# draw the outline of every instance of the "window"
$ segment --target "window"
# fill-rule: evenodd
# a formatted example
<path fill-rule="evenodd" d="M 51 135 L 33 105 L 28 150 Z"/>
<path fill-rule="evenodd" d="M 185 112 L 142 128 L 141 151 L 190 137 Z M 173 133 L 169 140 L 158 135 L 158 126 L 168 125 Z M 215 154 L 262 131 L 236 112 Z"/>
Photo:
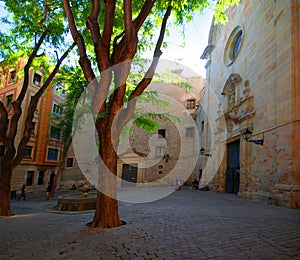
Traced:
<path fill-rule="evenodd" d="M 50 132 L 50 136 L 51 138 L 59 140 L 60 138 L 61 132 L 61 128 L 55 126 L 51 126 Z"/>
<path fill-rule="evenodd" d="M 13 94 L 9 94 L 11 95 L 7 95 L 6 98 L 6 106 L 8 106 L 12 103 L 13 99 Z"/>
<path fill-rule="evenodd" d="M 26 185 L 28 186 L 32 186 L 34 178 L 34 173 L 36 172 L 32 171 L 27 171 Z"/>
<path fill-rule="evenodd" d="M 42 76 L 36 73 L 34 73 L 33 82 L 33 84 L 39 87 L 41 86 L 41 82 Z"/>
<path fill-rule="evenodd" d="M 160 164 L 156 167 L 160 170 L 162 170 L 164 167 L 164 165 L 162 164 Z"/>
<path fill-rule="evenodd" d="M 164 129 L 158 129 L 158 138 L 166 138 L 166 130 Z"/>
<path fill-rule="evenodd" d="M 47 160 L 52 161 L 57 161 L 58 159 L 58 149 L 56 148 L 48 148 L 48 151 Z"/>
<path fill-rule="evenodd" d="M 32 122 L 31 127 L 31 135 L 34 135 L 35 134 L 36 122 Z"/>
<path fill-rule="evenodd" d="M 44 179 L 45 171 L 39 171 L 38 178 L 38 183 L 36 184 L 40 185 L 43 185 L 44 183 Z"/>
<path fill-rule="evenodd" d="M 67 159 L 66 164 L 66 168 L 70 168 L 73 167 L 74 159 L 75 158 L 70 157 L 68 158 Z"/>
<path fill-rule="evenodd" d="M 3 157 L 5 152 L 5 146 L 4 145 L 0 145 L 0 157 Z"/>
<path fill-rule="evenodd" d="M 186 129 L 186 137 L 193 137 L 194 135 L 194 128 L 193 127 L 189 127 L 187 128 Z"/>
<path fill-rule="evenodd" d="M 203 134 L 204 130 L 204 121 L 205 120 L 201 121 L 201 131 Z"/>
<path fill-rule="evenodd" d="M 164 147 L 157 147 L 156 150 L 156 157 L 159 158 L 163 158 L 165 153 L 165 151 Z"/>
<path fill-rule="evenodd" d="M 31 146 L 26 146 L 24 154 L 24 157 L 29 158 L 33 157 L 32 156 L 32 151 L 33 147 Z"/>
<path fill-rule="evenodd" d="M 57 84 L 55 86 L 55 91 L 54 91 L 56 95 L 63 97 L 65 97 L 65 89 L 63 85 Z"/>
<path fill-rule="evenodd" d="M 9 77 L 10 75 L 9 82 L 10 83 L 15 83 L 17 79 L 16 75 L 16 71 L 14 70 L 10 70 L 9 74 L 10 73 Z"/>
<path fill-rule="evenodd" d="M 241 45 L 242 39 L 242 31 L 239 31 L 234 42 L 232 55 L 232 59 L 234 59 L 237 55 L 239 51 Z"/>
<path fill-rule="evenodd" d="M 238 25 L 239 26 L 236 26 L 230 35 L 226 44 L 223 57 L 225 65 L 228 66 L 229 66 L 234 62 L 238 55 L 242 45 L 243 37 L 243 32 L 242 27 Z"/>
<path fill-rule="evenodd" d="M 53 104 L 53 113 L 57 115 L 62 115 L 62 107 L 61 106 L 57 104 Z"/>
<path fill-rule="evenodd" d="M 189 99 L 191 100 L 187 100 L 187 109 L 194 109 L 195 107 L 195 99 Z"/>

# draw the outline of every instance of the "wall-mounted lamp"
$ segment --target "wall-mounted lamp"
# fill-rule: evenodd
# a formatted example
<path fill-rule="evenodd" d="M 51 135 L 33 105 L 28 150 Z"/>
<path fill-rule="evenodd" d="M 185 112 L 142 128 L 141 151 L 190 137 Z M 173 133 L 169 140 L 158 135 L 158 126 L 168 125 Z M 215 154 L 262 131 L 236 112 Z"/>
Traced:
<path fill-rule="evenodd" d="M 250 141 L 250 139 L 252 135 L 252 131 L 251 131 L 247 128 L 244 130 L 243 130 L 241 134 L 244 140 L 248 142 L 251 142 L 258 145 L 263 145 L 264 141 L 263 137 L 262 139 L 253 140 L 251 139 Z"/>
<path fill-rule="evenodd" d="M 212 155 L 209 153 L 205 152 L 205 148 L 203 146 L 200 150 L 200 154 L 206 156 L 210 157 Z"/>
<path fill-rule="evenodd" d="M 166 154 L 162 157 L 166 160 L 166 164 L 170 158 L 170 155 L 168 154 Z"/>

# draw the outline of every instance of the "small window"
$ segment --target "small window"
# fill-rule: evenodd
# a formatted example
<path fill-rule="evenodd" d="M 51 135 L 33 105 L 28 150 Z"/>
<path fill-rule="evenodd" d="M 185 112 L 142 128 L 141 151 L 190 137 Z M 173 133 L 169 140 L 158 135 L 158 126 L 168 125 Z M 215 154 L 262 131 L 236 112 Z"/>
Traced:
<path fill-rule="evenodd" d="M 9 94 L 11 95 L 7 95 L 6 98 L 6 106 L 8 106 L 12 103 L 13 99 L 13 94 Z"/>
<path fill-rule="evenodd" d="M 234 42 L 232 54 L 232 59 L 234 59 L 237 55 L 239 51 L 241 45 L 242 39 L 242 31 L 239 31 Z"/>
<path fill-rule="evenodd" d="M 32 171 L 27 171 L 26 186 L 32 186 L 34 179 L 34 173 L 36 172 Z"/>
<path fill-rule="evenodd" d="M 70 157 L 68 158 L 67 159 L 66 164 L 66 168 L 70 168 L 73 167 L 74 159 L 75 158 Z"/>
<path fill-rule="evenodd" d="M 50 132 L 50 136 L 51 138 L 59 140 L 61 135 L 61 128 L 55 126 L 51 126 Z"/>
<path fill-rule="evenodd" d="M 9 82 L 10 83 L 15 83 L 17 79 L 16 75 L 16 71 L 14 70 L 10 70 L 9 74 L 10 73 L 9 77 L 10 75 Z"/>
<path fill-rule="evenodd" d="M 158 132 L 158 138 L 166 138 L 166 130 L 164 129 L 159 129 Z"/>
<path fill-rule="evenodd" d="M 31 135 L 34 135 L 35 134 L 36 122 L 32 122 L 31 127 Z"/>
<path fill-rule="evenodd" d="M 205 120 L 201 121 L 201 131 L 203 134 L 204 130 L 204 121 Z"/>
<path fill-rule="evenodd" d="M 54 91 L 56 95 L 63 97 L 65 97 L 65 89 L 63 85 L 57 84 L 55 86 L 55 91 Z"/>
<path fill-rule="evenodd" d="M 160 164 L 156 167 L 160 170 L 162 170 L 164 167 L 164 165 L 162 164 Z"/>
<path fill-rule="evenodd" d="M 44 181 L 45 171 L 39 171 L 38 178 L 38 183 L 36 184 L 40 185 L 43 185 L 44 183 Z"/>
<path fill-rule="evenodd" d="M 62 107 L 61 106 L 57 104 L 53 104 L 53 113 L 60 116 L 61 114 L 62 116 Z"/>
<path fill-rule="evenodd" d="M 194 135 L 194 128 L 192 127 L 188 127 L 190 128 L 186 128 L 186 137 L 193 137 Z"/>
<path fill-rule="evenodd" d="M 157 147 L 156 150 L 156 157 L 159 158 L 163 158 L 165 153 L 165 151 L 164 147 Z"/>
<path fill-rule="evenodd" d="M 187 100 L 187 109 L 194 109 L 195 107 L 195 99 L 189 99 L 191 100 Z"/>
<path fill-rule="evenodd" d="M 33 147 L 31 146 L 26 146 L 24 154 L 25 159 L 26 158 L 31 158 L 32 156 L 32 151 Z"/>
<path fill-rule="evenodd" d="M 223 56 L 224 62 L 226 66 L 229 66 L 234 62 L 238 55 L 240 51 L 242 45 L 243 39 L 243 31 L 241 26 L 239 25 L 237 26 L 236 26 L 230 35 L 228 39 L 225 47 Z"/>
<path fill-rule="evenodd" d="M 56 148 L 48 148 L 48 151 L 47 160 L 52 161 L 58 161 L 58 149 Z"/>
<path fill-rule="evenodd" d="M 42 76 L 36 73 L 34 73 L 33 82 L 33 84 L 39 87 L 41 86 L 41 82 Z"/>

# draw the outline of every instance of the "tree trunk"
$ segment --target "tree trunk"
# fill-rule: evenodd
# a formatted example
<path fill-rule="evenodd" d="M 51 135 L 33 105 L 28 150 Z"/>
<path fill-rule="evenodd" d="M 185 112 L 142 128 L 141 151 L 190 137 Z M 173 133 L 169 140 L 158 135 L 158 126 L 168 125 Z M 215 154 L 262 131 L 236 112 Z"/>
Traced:
<path fill-rule="evenodd" d="M 100 144 L 99 155 L 100 153 L 99 167 L 98 169 L 99 173 L 99 177 L 97 189 L 98 190 L 97 195 L 96 211 L 92 222 L 87 225 L 92 227 L 103 228 L 108 228 L 117 227 L 125 223 L 119 219 L 117 195 L 116 193 L 117 187 L 117 154 L 114 147 L 113 142 L 111 138 L 107 138 L 110 134 L 111 131 L 104 131 L 101 128 L 101 133 L 99 134 Z M 104 136 L 104 132 L 109 133 Z"/>
<path fill-rule="evenodd" d="M 4 164 L 2 161 L 0 176 L 0 216 L 11 216 L 10 199 L 10 181 L 12 173 L 12 168 Z"/>

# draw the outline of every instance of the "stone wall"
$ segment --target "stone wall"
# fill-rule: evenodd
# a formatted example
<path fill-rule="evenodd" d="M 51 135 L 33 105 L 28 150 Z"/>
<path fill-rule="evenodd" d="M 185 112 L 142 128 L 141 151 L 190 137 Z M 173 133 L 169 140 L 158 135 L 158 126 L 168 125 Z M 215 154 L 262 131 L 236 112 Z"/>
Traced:
<path fill-rule="evenodd" d="M 299 73 L 299 61 L 293 61 L 293 54 L 296 54 L 294 46 L 295 40 L 292 36 L 295 32 L 293 16 L 299 17 L 299 5 L 291 6 L 298 1 L 268 1 L 248 0 L 228 10 L 229 22 L 224 25 L 212 26 L 209 44 L 213 46 L 212 51 L 205 56 L 209 61 L 207 67 L 207 85 L 206 92 L 210 87 L 210 92 L 207 99 L 203 101 L 205 106 L 214 92 L 217 97 L 217 101 L 209 106 L 219 107 L 223 112 L 221 116 L 216 116 L 218 121 L 224 116 L 224 124 L 221 135 L 215 128 L 211 132 L 220 138 L 215 138 L 225 145 L 233 141 L 240 140 L 240 187 L 238 195 L 245 198 L 270 197 L 269 202 L 281 192 L 273 190 L 278 184 L 283 185 L 289 190 L 293 187 L 298 190 L 299 185 L 294 180 L 300 174 L 295 172 L 293 150 L 299 151 L 299 137 L 295 138 L 296 134 L 293 130 L 299 119 L 294 116 L 295 109 L 299 109 L 299 103 L 295 106 L 293 89 L 297 83 L 293 80 L 294 75 Z M 232 61 L 224 59 L 230 38 L 235 29 L 239 27 L 242 31 L 242 39 L 238 53 Z M 226 152 L 221 159 L 221 164 L 214 180 L 211 184 L 215 190 L 220 190 L 216 183 L 221 186 L 225 184 L 226 180 L 225 172 L 227 168 Z M 252 130 L 252 140 L 263 139 L 263 146 L 251 142 L 247 142 L 241 138 L 241 133 L 246 129 Z M 291 196 L 286 194 L 285 202 L 280 203 L 278 199 L 273 199 L 274 203 L 290 207 Z M 293 148 L 296 140 L 298 148 Z M 234 46 L 232 48 L 228 53 L 232 54 Z M 300 19 L 295 19 L 298 25 Z"/>

